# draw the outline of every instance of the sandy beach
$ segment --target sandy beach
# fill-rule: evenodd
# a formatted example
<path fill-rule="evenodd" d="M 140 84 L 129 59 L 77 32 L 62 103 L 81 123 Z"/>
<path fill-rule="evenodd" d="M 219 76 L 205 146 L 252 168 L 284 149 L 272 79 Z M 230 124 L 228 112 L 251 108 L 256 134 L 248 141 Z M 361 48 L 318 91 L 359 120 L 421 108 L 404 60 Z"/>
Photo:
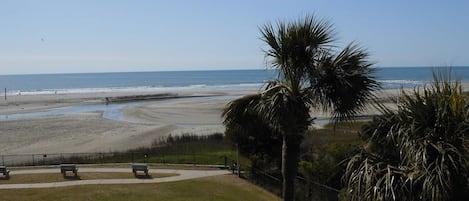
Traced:
<path fill-rule="evenodd" d="M 228 92 L 214 91 L 209 93 L 179 93 L 173 97 L 159 100 L 142 101 L 135 105 L 126 106 L 119 110 L 120 116 L 118 120 L 103 118 L 103 111 L 98 109 L 82 112 L 54 115 L 41 115 L 29 118 L 8 119 L 8 115 L 38 113 L 58 110 L 58 109 L 92 105 L 105 108 L 105 97 L 119 97 L 133 95 L 148 95 L 148 92 L 104 93 L 86 93 L 42 95 L 24 95 L 10 96 L 5 100 L 0 100 L 0 116 L 6 117 L 0 121 L 0 155 L 15 154 L 68 153 L 102 152 L 123 150 L 151 145 L 155 140 L 161 139 L 169 135 L 178 135 L 184 133 L 197 134 L 201 135 L 224 131 L 220 115 L 222 109 L 230 100 L 255 91 L 232 91 Z M 395 107 L 391 99 L 400 93 L 400 90 L 384 90 L 377 94 L 387 106 Z M 360 115 L 368 116 L 380 114 L 376 108 L 370 107 Z M 319 111 L 312 111 L 313 116 L 319 119 L 325 119 L 329 117 L 327 113 Z"/>
<path fill-rule="evenodd" d="M 103 118 L 103 112 L 99 110 L 75 113 L 55 115 L 41 115 L 28 118 L 12 118 L 18 114 L 26 115 L 59 110 L 64 108 L 83 107 L 91 106 L 106 107 L 105 97 L 118 97 L 136 95 L 148 95 L 148 92 L 116 93 L 91 93 L 69 94 L 39 95 L 24 95 L 10 96 L 0 101 L 0 116 L 5 117 L 0 122 L 0 155 L 15 154 L 68 153 L 102 152 L 123 150 L 151 145 L 154 141 L 170 135 L 176 135 L 187 133 L 204 135 L 224 131 L 220 116 L 221 110 L 229 100 L 248 92 L 240 92 L 180 93 L 171 98 L 159 100 L 141 101 L 135 106 L 122 107 L 120 120 L 114 120 Z"/>

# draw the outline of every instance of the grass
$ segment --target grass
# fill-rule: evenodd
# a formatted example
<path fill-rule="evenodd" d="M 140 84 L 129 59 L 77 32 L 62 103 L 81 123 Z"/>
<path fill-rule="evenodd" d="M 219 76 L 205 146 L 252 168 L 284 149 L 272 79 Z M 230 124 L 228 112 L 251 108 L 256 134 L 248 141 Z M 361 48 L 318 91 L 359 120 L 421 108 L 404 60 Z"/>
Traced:
<path fill-rule="evenodd" d="M 151 147 L 143 147 L 122 152 L 109 153 L 99 157 L 93 156 L 88 158 L 84 157 L 71 158 L 70 161 L 74 163 L 111 163 L 134 162 L 159 163 L 180 164 L 196 164 L 219 165 L 224 165 L 225 161 L 225 156 L 232 159 L 236 157 L 236 153 L 231 144 L 225 140 L 222 134 L 216 133 L 208 136 L 199 136 L 192 134 L 186 134 L 179 136 L 170 136 L 166 139 L 162 140 L 156 140 Z"/>
<path fill-rule="evenodd" d="M 33 183 L 42 183 L 57 182 L 61 182 L 75 180 L 83 180 L 106 179 L 128 179 L 135 178 L 132 172 L 127 173 L 79 173 L 77 177 L 68 177 L 64 178 L 61 174 L 57 173 L 35 174 L 25 174 L 11 175 L 9 180 L 2 178 L 0 180 L 0 184 L 10 184 Z M 179 174 L 159 173 L 150 174 L 151 178 L 160 178 L 165 177 L 176 176 Z"/>
<path fill-rule="evenodd" d="M 31 200 L 40 201 L 75 201 L 82 200 L 105 201 L 183 201 L 187 200 L 194 201 L 236 201 L 240 200 L 247 201 L 278 201 L 282 199 L 244 180 L 238 178 L 232 175 L 224 175 L 222 176 L 210 177 L 183 181 L 153 184 L 112 185 L 89 185 L 57 188 L 31 189 L 0 190 L 0 200 L 5 201 L 27 201 Z"/>
<path fill-rule="evenodd" d="M 355 146 L 363 144 L 363 142 L 359 136 L 358 132 L 364 124 L 368 123 L 364 121 L 356 121 L 358 122 L 344 123 L 337 123 L 334 129 L 334 124 L 329 123 L 324 126 L 324 128 L 311 130 L 308 133 L 305 137 L 304 142 L 305 144 L 310 145 L 320 146 L 330 144 L 337 144 Z"/>
<path fill-rule="evenodd" d="M 148 158 L 141 158 L 135 159 L 135 162 L 160 163 L 186 164 L 202 164 L 219 165 L 223 165 L 225 156 L 232 158 L 236 157 L 236 152 L 231 150 L 221 149 L 214 149 L 205 151 L 197 150 L 196 147 L 198 146 L 193 146 L 190 151 L 186 151 L 179 153 L 175 152 L 171 153 L 165 152 L 167 153 L 157 152 L 154 154 L 150 153 Z M 207 144 L 204 146 L 213 146 L 213 144 Z M 195 145 L 190 143 L 187 146 Z"/>
<path fill-rule="evenodd" d="M 74 153 L 48 154 L 47 158 L 38 154 L 32 156 L 34 161 L 29 160 L 23 163 L 13 164 L 7 164 L 7 166 L 23 166 L 46 165 L 57 165 L 63 163 L 86 164 L 132 163 L 148 163 L 171 164 L 217 165 L 222 166 L 227 162 L 230 163 L 237 155 L 232 143 L 225 139 L 223 134 L 217 133 L 205 136 L 201 136 L 193 134 L 184 134 L 180 136 L 174 136 L 155 140 L 150 147 L 142 147 L 130 150 L 114 152 L 92 153 Z M 246 158 L 242 157 L 239 159 L 245 164 L 250 162 Z M 30 155 L 24 157 L 32 158 Z"/>
<path fill-rule="evenodd" d="M 154 164 L 148 163 L 148 168 L 151 169 L 166 169 L 187 170 L 217 170 L 220 168 L 212 167 L 202 166 L 187 164 Z M 108 163 L 106 164 L 80 164 L 79 163 L 78 168 L 129 168 L 129 172 L 133 171 L 132 170 L 131 163 Z M 21 170 L 42 169 L 57 169 L 58 173 L 60 171 L 58 166 L 36 166 L 32 167 L 26 166 L 24 167 L 13 167 L 9 168 L 11 172 L 12 171 Z"/>
<path fill-rule="evenodd" d="M 188 170 L 219 170 L 219 168 L 213 167 L 202 166 L 194 165 L 188 164 L 190 165 L 178 164 L 171 165 L 167 164 L 148 164 L 149 169 L 167 169 Z M 86 164 L 78 166 L 81 168 L 129 168 L 129 172 L 130 171 L 130 165 L 128 164 Z M 29 168 L 22 168 L 24 169 L 31 169 Z M 21 168 L 17 168 L 20 169 L 22 169 Z"/>
<path fill-rule="evenodd" d="M 184 134 L 180 136 L 171 136 L 164 140 L 156 140 L 151 147 L 143 147 L 136 149 L 123 152 L 118 152 L 102 157 L 89 160 L 84 160 L 74 163 L 117 163 L 128 162 L 170 164 L 188 164 L 211 165 L 225 165 L 225 157 L 227 160 L 228 166 L 232 160 L 236 159 L 236 152 L 231 143 L 225 140 L 223 134 L 215 133 L 215 134 L 204 136 L 200 136 L 192 134 Z M 241 163 L 246 164 L 250 164 L 250 161 L 246 158 L 241 156 L 240 159 Z"/>

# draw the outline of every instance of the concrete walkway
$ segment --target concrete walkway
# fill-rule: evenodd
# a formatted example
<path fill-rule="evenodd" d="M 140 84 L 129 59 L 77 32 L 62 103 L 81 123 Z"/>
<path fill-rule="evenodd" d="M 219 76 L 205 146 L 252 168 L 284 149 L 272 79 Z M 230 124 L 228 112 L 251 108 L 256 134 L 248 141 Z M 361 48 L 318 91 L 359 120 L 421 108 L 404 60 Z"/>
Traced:
<path fill-rule="evenodd" d="M 157 183 L 168 182 L 192 179 L 211 176 L 215 176 L 220 175 L 229 174 L 229 171 L 225 170 L 187 170 L 165 169 L 150 169 L 148 174 L 155 173 L 168 173 L 179 174 L 178 176 L 166 177 L 162 178 L 140 179 L 136 178 L 130 179 L 107 179 L 85 180 L 79 180 L 59 182 L 45 183 L 17 184 L 0 184 L 0 189 L 17 189 L 40 188 L 46 188 L 63 187 L 81 185 L 104 184 L 132 184 L 153 183 Z M 13 177 L 20 174 L 32 174 L 55 173 L 60 174 L 60 169 L 33 169 L 29 170 L 16 170 L 10 172 L 10 176 Z M 132 174 L 131 168 L 79 168 L 79 173 L 88 172 L 123 172 L 127 173 Z"/>

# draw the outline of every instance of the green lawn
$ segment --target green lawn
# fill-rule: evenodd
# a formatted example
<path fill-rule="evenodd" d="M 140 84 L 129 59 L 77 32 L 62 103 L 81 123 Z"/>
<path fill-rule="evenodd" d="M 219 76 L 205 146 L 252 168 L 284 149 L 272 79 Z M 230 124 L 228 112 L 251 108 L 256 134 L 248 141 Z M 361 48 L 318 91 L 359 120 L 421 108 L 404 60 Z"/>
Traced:
<path fill-rule="evenodd" d="M 205 178 L 174 182 L 154 184 L 107 185 L 91 185 L 67 187 L 56 188 L 34 189 L 6 190 L 0 190 L 0 200 L 5 201 L 27 201 L 31 200 L 38 201 L 76 201 L 80 200 L 113 201 L 190 201 L 240 201 L 272 201 L 281 200 L 280 198 L 266 191 L 259 187 L 249 183 L 232 175 L 225 175 L 223 176 L 209 177 Z"/>
<path fill-rule="evenodd" d="M 92 172 L 78 173 L 78 177 L 73 177 L 69 172 L 69 177 L 64 178 L 60 173 L 31 174 L 22 174 L 12 175 L 8 180 L 0 177 L 0 184 L 10 184 L 33 183 L 39 183 L 60 182 L 78 180 L 83 180 L 106 179 L 128 179 L 135 178 L 134 174 L 130 171 L 127 173 L 120 173 L 104 172 L 106 173 Z M 158 178 L 176 176 L 179 174 L 161 173 L 150 173 L 151 178 Z"/>

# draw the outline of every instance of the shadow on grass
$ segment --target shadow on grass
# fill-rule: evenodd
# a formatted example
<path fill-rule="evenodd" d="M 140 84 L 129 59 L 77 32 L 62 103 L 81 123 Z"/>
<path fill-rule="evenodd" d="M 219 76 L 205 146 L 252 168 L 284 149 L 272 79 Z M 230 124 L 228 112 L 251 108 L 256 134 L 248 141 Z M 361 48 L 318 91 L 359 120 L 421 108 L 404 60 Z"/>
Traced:
<path fill-rule="evenodd" d="M 150 175 L 135 175 L 135 178 L 140 179 L 152 179 L 154 178 Z"/>
<path fill-rule="evenodd" d="M 10 179 L 10 177 L 8 176 L 3 176 L 5 177 L 0 177 L 0 180 L 5 180 L 6 181 Z"/>
<path fill-rule="evenodd" d="M 66 180 L 81 180 L 81 177 L 79 176 L 70 175 L 66 175 L 62 177 Z"/>

